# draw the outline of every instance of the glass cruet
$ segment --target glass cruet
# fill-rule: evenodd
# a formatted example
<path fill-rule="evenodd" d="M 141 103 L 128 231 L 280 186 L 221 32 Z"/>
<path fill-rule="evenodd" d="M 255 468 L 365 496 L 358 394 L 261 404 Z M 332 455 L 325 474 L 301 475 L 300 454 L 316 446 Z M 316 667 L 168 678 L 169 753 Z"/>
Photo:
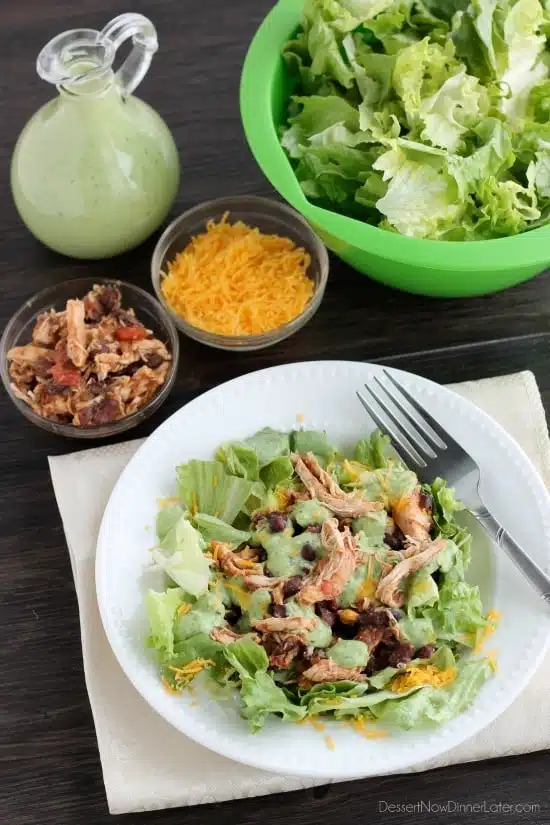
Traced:
<path fill-rule="evenodd" d="M 33 235 L 55 251 L 77 258 L 104 258 L 119 254 L 141 243 L 161 224 L 172 206 L 179 184 L 179 162 L 176 147 L 167 126 L 155 110 L 132 94 L 146 73 L 158 46 L 156 31 L 152 23 L 143 15 L 127 13 L 115 18 L 100 32 L 90 29 L 71 30 L 57 36 L 44 47 L 37 60 L 37 70 L 40 77 L 56 86 L 59 94 L 31 118 L 20 135 L 13 154 L 11 168 L 12 193 L 20 216 Z M 116 72 L 113 66 L 118 48 L 131 37 L 132 50 Z"/>

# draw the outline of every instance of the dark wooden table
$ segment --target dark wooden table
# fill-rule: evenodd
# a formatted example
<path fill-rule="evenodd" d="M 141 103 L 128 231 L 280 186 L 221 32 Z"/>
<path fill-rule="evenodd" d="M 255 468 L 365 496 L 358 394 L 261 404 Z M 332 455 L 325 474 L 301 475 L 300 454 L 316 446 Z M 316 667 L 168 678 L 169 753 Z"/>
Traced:
<path fill-rule="evenodd" d="M 7 825 L 101 825 L 109 822 L 92 720 L 82 670 L 77 606 L 65 542 L 48 475 L 46 456 L 83 446 L 50 436 L 25 422 L 3 393 L 0 399 L 1 624 L 4 636 L 0 665 L 3 774 L 0 795 L 0 820 Z M 214 351 L 184 339 L 177 387 L 167 405 L 134 436 L 143 436 L 193 395 L 238 374 L 273 364 L 314 358 L 381 359 L 397 362 L 439 381 L 455 381 L 533 367 L 550 410 L 550 273 L 496 296 L 464 301 L 432 300 L 389 291 L 334 260 L 326 298 L 316 318 L 295 337 L 265 352 L 235 356 Z M 231 193 L 273 194 L 250 156 L 241 132 L 237 97 L 239 72 L 248 42 L 271 0 L 208 0 L 134 0 L 133 9 L 149 15 L 158 27 L 161 48 L 139 93 L 156 106 L 173 130 L 181 155 L 183 174 L 176 212 L 208 198 Z M 285 823 L 414 821 L 411 813 L 384 813 L 382 801 L 404 804 L 431 800 L 433 822 L 453 822 L 471 818 L 493 824 L 503 816 L 488 809 L 491 804 L 539 803 L 540 813 L 507 813 L 506 823 L 549 822 L 547 755 L 542 753 L 459 766 L 418 776 L 375 779 L 290 794 L 197 808 L 121 817 L 120 823 L 159 823 Z M 13 144 L 26 119 L 53 93 L 35 76 L 34 63 L 38 51 L 50 37 L 70 27 L 101 27 L 124 8 L 112 0 L 83 0 L 77 5 L 64 0 L 4 0 L 0 7 L 0 101 L 0 195 L 2 291 L 1 322 L 5 322 L 25 298 L 54 281 L 91 274 L 122 277 L 148 287 L 148 263 L 153 242 L 118 260 L 91 264 L 70 261 L 47 251 L 33 240 L 18 220 L 9 194 L 8 167 Z M 472 814 L 432 810 L 446 802 L 487 805 L 487 811 Z M 437 350 L 429 355 L 414 354 L 424 350 Z"/>

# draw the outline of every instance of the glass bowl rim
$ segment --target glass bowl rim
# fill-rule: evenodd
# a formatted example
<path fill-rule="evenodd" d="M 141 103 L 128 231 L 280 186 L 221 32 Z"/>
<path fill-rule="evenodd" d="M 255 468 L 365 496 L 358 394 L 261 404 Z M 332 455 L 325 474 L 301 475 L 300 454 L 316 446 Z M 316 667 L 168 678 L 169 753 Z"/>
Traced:
<path fill-rule="evenodd" d="M 55 434 L 71 438 L 92 439 L 117 435 L 140 424 L 166 400 L 173 386 L 177 373 L 180 345 L 178 331 L 171 318 L 153 295 L 135 284 L 116 278 L 85 276 L 72 279 L 67 279 L 38 291 L 21 304 L 8 321 L 0 339 L 0 374 L 4 387 L 12 402 L 23 416 L 34 424 Z M 83 427 L 55 422 L 34 412 L 25 402 L 15 396 L 11 387 L 7 356 L 8 348 L 7 344 L 14 327 L 26 310 L 43 306 L 45 312 L 48 297 L 52 295 L 51 307 L 58 292 L 74 285 L 77 292 L 78 285 L 91 284 L 119 286 L 134 293 L 144 302 L 152 306 L 169 334 L 171 355 L 171 367 L 164 383 L 160 389 L 146 405 L 130 415 L 118 420 L 105 424 Z"/>
<path fill-rule="evenodd" d="M 155 245 L 151 260 L 151 280 L 157 298 L 178 328 L 188 336 L 204 344 L 220 349 L 231 351 L 242 351 L 260 349 L 279 342 L 299 330 L 316 313 L 324 294 L 329 275 L 330 263 L 326 246 L 301 214 L 291 207 L 276 200 L 254 195 L 233 195 L 208 200 L 199 203 L 177 216 L 165 229 Z M 180 227 L 194 215 L 207 207 L 217 211 L 231 211 L 231 207 L 238 208 L 250 207 L 249 211 L 253 213 L 256 204 L 260 217 L 260 207 L 289 219 L 305 233 L 307 240 L 302 243 L 308 253 L 317 260 L 321 272 L 310 300 L 299 315 L 286 323 L 266 332 L 249 335 L 230 335 L 219 333 L 213 333 L 191 324 L 172 309 L 166 300 L 160 287 L 162 271 L 161 267 L 165 249 L 172 234 L 178 235 Z M 256 227 L 251 217 L 250 224 Z"/>

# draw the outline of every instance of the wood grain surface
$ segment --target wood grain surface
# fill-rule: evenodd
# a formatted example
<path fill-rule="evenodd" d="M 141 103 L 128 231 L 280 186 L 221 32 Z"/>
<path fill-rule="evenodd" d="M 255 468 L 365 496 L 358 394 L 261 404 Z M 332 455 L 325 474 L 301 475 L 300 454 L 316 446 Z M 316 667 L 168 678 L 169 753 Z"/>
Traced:
<path fill-rule="evenodd" d="M 109 822 L 93 726 L 82 670 L 78 614 L 68 556 L 47 470 L 46 456 L 84 446 L 48 435 L 24 420 L 3 393 L 0 399 L 0 540 L 1 544 L 0 605 L 3 642 L 0 655 L 2 779 L 0 789 L 0 822 L 13 825 L 105 825 Z M 464 301 L 426 299 L 385 289 L 333 259 L 327 296 L 316 318 L 296 336 L 267 351 L 234 356 L 183 339 L 178 383 L 171 398 L 153 419 L 131 435 L 143 436 L 194 395 L 240 373 L 293 360 L 322 359 L 384 360 L 446 383 L 532 367 L 550 410 L 550 273 L 498 295 Z M 183 175 L 175 213 L 208 198 L 234 193 L 274 194 L 249 155 L 239 122 L 238 87 L 240 67 L 251 36 L 270 5 L 270 0 L 208 0 L 135 0 L 132 10 L 150 15 L 159 30 L 160 50 L 139 93 L 159 110 L 173 131 L 181 156 Z M 296 793 L 197 808 L 119 817 L 121 825 L 143 822 L 171 825 L 177 823 L 308 825 L 322 821 L 354 823 L 461 822 L 549 823 L 548 755 L 540 753 L 435 771 L 418 776 L 381 778 Z M 68 28 L 100 27 L 124 9 L 112 0 L 4 0 L 0 5 L 0 102 L 0 249 L 2 301 L 0 311 L 2 327 L 26 297 L 57 281 L 91 274 L 128 279 L 148 288 L 150 256 L 154 239 L 130 254 L 109 262 L 80 263 L 57 256 L 35 242 L 18 220 L 9 193 L 9 159 L 18 134 L 28 117 L 54 93 L 35 76 L 35 55 L 50 37 Z M 413 803 L 432 802 L 432 813 L 384 813 L 383 802 Z M 496 804 L 539 803 L 540 812 L 498 814 L 488 808 Z M 447 802 L 485 804 L 487 810 L 474 814 L 433 809 Z"/>

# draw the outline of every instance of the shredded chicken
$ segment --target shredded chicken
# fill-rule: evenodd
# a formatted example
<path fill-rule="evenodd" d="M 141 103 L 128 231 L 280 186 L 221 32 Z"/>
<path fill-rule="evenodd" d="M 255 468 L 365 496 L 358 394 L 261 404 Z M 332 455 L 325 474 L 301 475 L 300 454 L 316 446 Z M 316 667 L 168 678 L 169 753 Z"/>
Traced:
<path fill-rule="evenodd" d="M 211 631 L 210 636 L 213 640 L 225 645 L 230 644 L 245 637 L 245 636 L 253 641 L 258 642 L 260 637 L 256 634 L 240 634 L 233 631 L 227 627 L 216 627 Z"/>
<path fill-rule="evenodd" d="M 403 496 L 393 505 L 392 514 L 394 522 L 400 529 L 406 538 L 422 543 L 427 542 L 430 538 L 430 532 L 433 522 L 431 514 L 424 509 L 421 505 L 421 491 L 418 486 L 410 495 Z"/>
<path fill-rule="evenodd" d="M 66 307 L 67 337 L 67 353 L 70 360 L 76 367 L 81 368 L 85 365 L 87 358 L 87 336 L 85 322 L 85 313 L 83 300 L 68 300 Z"/>
<path fill-rule="evenodd" d="M 53 363 L 53 355 L 51 351 L 45 347 L 28 344 L 27 345 L 14 347 L 9 350 L 7 354 L 7 359 L 16 364 L 22 364 L 34 366 L 41 363 L 42 359 L 46 359 Z"/>
<path fill-rule="evenodd" d="M 365 627 L 358 632 L 356 639 L 365 643 L 368 647 L 371 654 L 382 641 L 386 633 L 386 629 L 379 627 Z"/>
<path fill-rule="evenodd" d="M 33 343 L 40 346 L 51 347 L 55 346 L 58 337 L 66 321 L 64 313 L 58 313 L 53 308 L 38 317 L 33 330 L 32 337 Z"/>
<path fill-rule="evenodd" d="M 321 535 L 322 544 L 327 552 L 317 563 L 297 596 L 299 602 L 309 605 L 318 602 L 337 598 L 343 591 L 354 571 L 359 560 L 359 554 L 355 541 L 347 527 L 340 533 L 337 519 L 327 519 L 323 525 Z"/>
<path fill-rule="evenodd" d="M 303 647 L 304 641 L 303 637 L 291 633 L 285 634 L 274 633 L 272 634 L 265 634 L 263 640 L 269 654 L 270 667 L 279 670 L 287 670 L 299 654 Z"/>
<path fill-rule="evenodd" d="M 377 646 L 381 643 L 389 644 L 397 641 L 401 641 L 403 637 L 402 632 L 396 619 L 388 608 L 382 607 L 376 608 L 370 607 L 366 612 L 363 618 L 363 622 L 367 622 L 361 628 L 357 634 L 356 639 L 365 643 L 369 649 L 369 653 L 373 653 Z"/>
<path fill-rule="evenodd" d="M 310 631 L 314 629 L 317 621 L 313 618 L 307 618 L 299 615 L 279 618 L 277 617 L 271 617 L 254 622 L 253 625 L 256 629 L 264 633 L 300 633 Z"/>
<path fill-rule="evenodd" d="M 248 589 L 252 590 L 263 589 L 271 591 L 273 604 L 282 605 L 284 602 L 284 588 L 287 581 L 287 577 L 271 577 L 264 575 L 260 575 L 252 574 L 245 577 L 244 583 Z"/>
<path fill-rule="evenodd" d="M 404 579 L 421 568 L 435 557 L 445 548 L 447 543 L 445 539 L 439 539 L 429 543 L 416 553 L 401 561 L 386 575 L 380 579 L 376 591 L 377 598 L 383 603 L 390 607 L 400 607 L 404 602 L 404 593 L 399 590 L 399 586 Z"/>
<path fill-rule="evenodd" d="M 166 380 L 171 358 L 166 346 L 139 322 L 132 310 L 120 310 L 120 291 L 114 286 L 96 286 L 82 300 L 70 299 L 64 311 L 58 312 L 53 308 L 39 316 L 33 329 L 31 343 L 13 348 L 8 352 L 9 370 L 14 394 L 26 403 L 40 416 L 62 423 L 84 426 L 109 423 L 132 414 L 147 404 Z"/>
<path fill-rule="evenodd" d="M 253 562 L 247 559 L 242 557 L 231 549 L 231 546 L 212 540 L 211 545 L 214 563 L 222 569 L 227 576 L 244 576 L 246 578 L 250 576 L 263 576 L 263 568 L 261 564 Z"/>
<path fill-rule="evenodd" d="M 316 498 L 337 516 L 341 518 L 355 518 L 365 515 L 381 508 L 381 504 L 356 497 L 342 490 L 326 471 L 322 469 L 312 453 L 308 453 L 304 455 L 290 454 L 296 472 L 312 498 Z"/>
<path fill-rule="evenodd" d="M 363 682 L 367 681 L 367 677 L 361 673 L 361 668 L 348 668 L 337 665 L 332 659 L 326 658 L 318 661 L 304 671 L 301 677 L 301 684 L 330 682 L 347 680 L 358 682 Z"/>

